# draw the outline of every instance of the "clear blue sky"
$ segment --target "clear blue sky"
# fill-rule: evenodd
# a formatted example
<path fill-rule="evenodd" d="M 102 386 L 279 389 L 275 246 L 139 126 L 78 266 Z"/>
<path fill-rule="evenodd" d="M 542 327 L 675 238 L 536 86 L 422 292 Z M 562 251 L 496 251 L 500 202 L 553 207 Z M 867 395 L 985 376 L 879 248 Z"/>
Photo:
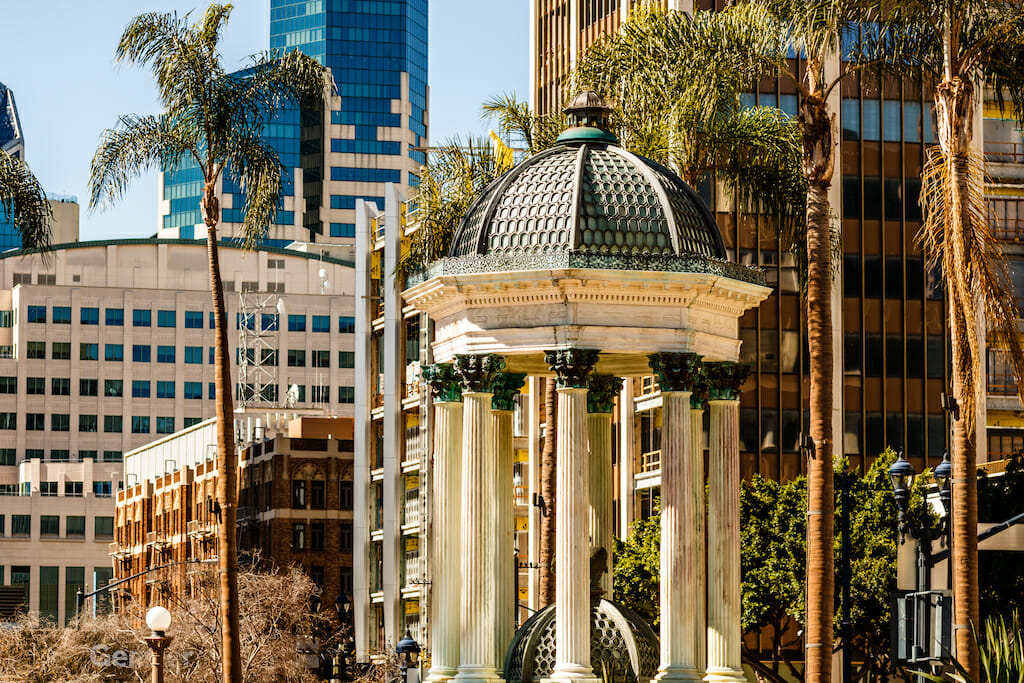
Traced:
<path fill-rule="evenodd" d="M 14 91 L 25 133 L 27 161 L 48 191 L 77 195 L 81 204 L 81 238 L 85 240 L 153 235 L 157 226 L 157 183 L 154 171 L 134 183 L 128 195 L 113 209 L 91 215 L 87 208 L 88 168 L 101 131 L 114 125 L 120 113 L 154 113 L 159 110 L 149 73 L 135 68 L 114 66 L 113 55 L 120 33 L 133 16 L 146 11 L 203 11 L 206 1 L 153 0 L 149 2 L 122 0 L 36 0 L 4 3 L 4 35 L 0 43 L 0 80 Z M 455 134 L 486 133 L 488 126 L 479 116 L 480 103 L 493 95 L 512 91 L 525 100 L 528 96 L 528 0 L 429 0 L 430 142 L 438 143 Z M 245 57 L 268 46 L 268 0 L 238 0 L 222 46 L 226 66 L 242 66 Z"/>

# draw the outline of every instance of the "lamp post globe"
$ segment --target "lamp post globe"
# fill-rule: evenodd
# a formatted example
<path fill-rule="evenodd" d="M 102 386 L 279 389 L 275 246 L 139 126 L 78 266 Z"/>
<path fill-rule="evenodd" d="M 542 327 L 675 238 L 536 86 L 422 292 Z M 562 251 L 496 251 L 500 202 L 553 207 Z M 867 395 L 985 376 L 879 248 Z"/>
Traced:
<path fill-rule="evenodd" d="M 164 679 L 164 652 L 170 645 L 174 638 L 164 635 L 171 624 L 171 616 L 168 610 L 161 606 L 155 606 L 146 613 L 146 623 L 152 634 L 144 640 L 152 652 L 151 683 L 163 683 Z"/>
<path fill-rule="evenodd" d="M 941 463 L 934 468 L 933 476 L 938 487 L 940 500 L 948 517 L 951 494 L 950 486 L 952 471 L 951 463 L 949 459 L 948 452 L 944 452 L 943 459 Z"/>
<path fill-rule="evenodd" d="M 893 493 L 898 510 L 901 541 L 906 531 L 906 515 L 911 489 L 915 475 L 914 467 L 905 459 L 902 449 L 896 461 L 890 467 L 888 472 L 893 486 Z"/>
<path fill-rule="evenodd" d="M 396 644 L 396 649 L 401 661 L 400 670 L 402 683 L 419 683 L 419 678 L 417 664 L 419 655 L 421 649 L 417 642 L 412 638 L 410 631 L 407 630 L 405 636 Z"/>

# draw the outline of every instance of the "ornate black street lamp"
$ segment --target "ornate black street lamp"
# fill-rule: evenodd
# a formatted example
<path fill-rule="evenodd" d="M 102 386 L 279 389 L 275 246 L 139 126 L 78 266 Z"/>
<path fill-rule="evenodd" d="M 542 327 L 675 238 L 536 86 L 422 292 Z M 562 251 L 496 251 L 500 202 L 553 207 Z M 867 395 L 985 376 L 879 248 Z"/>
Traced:
<path fill-rule="evenodd" d="M 422 649 L 412 637 L 410 631 L 407 630 L 405 636 L 396 644 L 396 651 L 401 659 L 400 670 L 401 683 L 419 683 L 418 656 Z"/>

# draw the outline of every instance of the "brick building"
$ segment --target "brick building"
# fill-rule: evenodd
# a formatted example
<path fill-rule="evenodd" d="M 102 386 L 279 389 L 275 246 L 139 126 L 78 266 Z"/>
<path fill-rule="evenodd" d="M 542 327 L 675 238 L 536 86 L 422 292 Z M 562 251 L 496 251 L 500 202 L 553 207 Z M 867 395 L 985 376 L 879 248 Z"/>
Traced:
<path fill-rule="evenodd" d="M 286 433 L 249 442 L 239 449 L 238 551 L 243 565 L 257 559 L 265 565 L 301 565 L 322 589 L 325 602 L 352 591 L 352 483 L 353 461 L 352 422 L 350 418 L 298 417 L 290 422 Z M 170 566 L 141 575 L 125 584 L 121 593 L 148 606 L 160 591 L 178 595 L 188 590 L 189 578 L 197 564 L 216 562 L 218 550 L 216 535 L 219 508 L 216 502 L 216 421 L 210 420 L 126 455 L 126 468 L 144 473 L 139 482 L 118 493 L 115 520 L 115 541 L 109 545 L 117 580 L 166 565 Z M 162 463 L 178 463 L 167 455 L 187 440 L 192 458 L 165 470 Z"/>

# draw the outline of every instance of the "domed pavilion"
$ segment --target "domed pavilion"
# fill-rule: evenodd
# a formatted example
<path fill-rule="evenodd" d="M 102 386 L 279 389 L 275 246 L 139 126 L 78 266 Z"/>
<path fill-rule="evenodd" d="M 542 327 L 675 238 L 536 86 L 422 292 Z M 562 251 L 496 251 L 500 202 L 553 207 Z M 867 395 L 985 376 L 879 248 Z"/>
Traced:
<path fill-rule="evenodd" d="M 597 94 L 584 92 L 566 109 L 571 125 L 554 146 L 516 165 L 484 190 L 457 227 L 448 254 L 432 264 L 402 292 L 406 303 L 429 315 L 434 324 L 432 348 L 435 364 L 423 370 L 434 396 L 434 504 L 431 540 L 435 564 L 431 600 L 431 679 L 485 682 L 527 680 L 515 653 L 541 632 L 514 635 L 512 448 L 511 402 L 527 375 L 555 377 L 557 389 L 556 598 L 548 633 L 553 640 L 552 664 L 538 679 L 595 682 L 601 675 L 592 658 L 592 604 L 591 575 L 609 595 L 612 542 L 611 410 L 623 378 L 656 374 L 662 394 L 661 633 L 657 679 L 743 681 L 740 658 L 739 474 L 738 397 L 747 369 L 739 365 L 739 317 L 769 296 L 762 271 L 730 262 L 715 220 L 698 195 L 671 170 L 622 148 L 607 127 L 608 108 Z M 711 413 L 707 515 L 701 427 L 705 400 Z M 647 680 L 652 672 L 637 665 L 633 680 Z M 506 661 L 519 663 L 519 671 L 506 670 Z"/>

